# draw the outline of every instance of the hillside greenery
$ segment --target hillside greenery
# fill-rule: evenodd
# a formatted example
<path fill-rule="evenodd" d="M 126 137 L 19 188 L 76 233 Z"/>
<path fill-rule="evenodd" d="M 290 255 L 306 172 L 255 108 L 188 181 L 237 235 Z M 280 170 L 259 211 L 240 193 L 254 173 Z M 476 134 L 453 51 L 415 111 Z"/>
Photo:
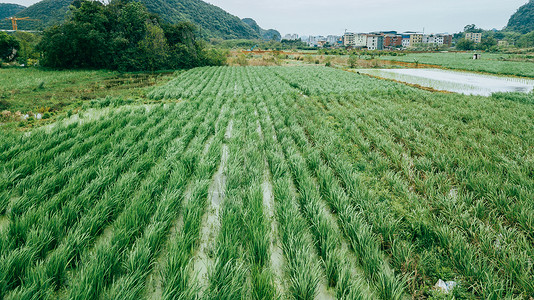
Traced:
<path fill-rule="evenodd" d="M 41 65 L 47 67 L 71 69 L 75 68 L 108 69 L 123 71 L 133 71 L 189 68 L 207 65 L 219 65 L 224 63 L 226 58 L 224 52 L 206 49 L 203 42 L 197 39 L 195 26 L 189 23 L 165 24 L 156 17 L 150 14 L 141 2 L 112 0 L 108 6 L 96 1 L 82 0 L 79 4 L 79 8 L 72 8 L 72 17 L 62 25 L 51 27 L 44 32 L 42 40 L 38 46 L 42 53 Z"/>
<path fill-rule="evenodd" d="M 190 22 L 196 25 L 199 29 L 200 33 L 203 37 L 212 38 L 235 39 L 239 38 L 246 39 L 255 39 L 260 37 L 260 35 L 237 17 L 230 14 L 218 7 L 199 0 L 140 0 L 140 2 L 147 7 L 149 13 L 158 15 L 162 21 L 175 24 L 182 22 Z M 17 13 L 17 17 L 30 17 L 33 21 L 28 21 L 20 22 L 19 28 L 25 30 L 42 30 L 53 25 L 57 25 L 62 23 L 70 17 L 72 7 L 79 7 L 81 1 L 77 0 L 43 0 Z M 10 24 L 5 20 L 0 22 L 0 28 L 10 29 Z"/>
<path fill-rule="evenodd" d="M 0 3 L 0 19 L 4 19 L 8 17 L 14 16 L 17 13 L 25 8 L 24 6 L 16 4 L 2 3 Z"/>
<path fill-rule="evenodd" d="M 262 28 L 258 25 L 256 21 L 250 18 L 246 18 L 242 20 L 245 23 L 255 31 L 263 40 L 270 41 L 272 40 L 279 41 L 281 40 L 281 35 L 278 31 L 273 29 L 269 29 L 267 30 Z"/>
<path fill-rule="evenodd" d="M 511 16 L 506 30 L 516 31 L 525 34 L 534 31 L 534 0 L 530 0 L 528 3 L 518 9 L 518 10 L 515 14 Z"/>

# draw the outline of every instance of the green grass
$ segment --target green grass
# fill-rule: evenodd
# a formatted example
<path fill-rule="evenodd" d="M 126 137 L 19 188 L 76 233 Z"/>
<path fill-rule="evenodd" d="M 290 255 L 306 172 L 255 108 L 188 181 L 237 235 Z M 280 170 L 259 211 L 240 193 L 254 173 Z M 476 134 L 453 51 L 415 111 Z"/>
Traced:
<path fill-rule="evenodd" d="M 146 96 L 149 87 L 165 82 L 170 78 L 170 73 L 145 74 L 141 73 L 122 73 L 107 71 L 62 71 L 33 68 L 9 68 L 0 70 L 0 111 L 9 111 L 11 115 L 7 117 L 4 115 L 0 116 L 0 122 L 7 123 L 3 128 L 17 129 L 37 126 L 43 123 L 49 123 L 57 115 L 61 115 L 66 112 L 76 111 L 83 107 L 98 107 L 115 104 L 147 101 Z M 17 123 L 23 119 L 14 115 L 18 112 L 31 115 L 39 113 L 46 119 L 51 120 L 35 121 Z M 107 98 L 107 102 L 95 100 Z"/>
<path fill-rule="evenodd" d="M 314 299 L 327 296 L 342 299 L 466 298 L 471 299 L 529 298 L 534 294 L 534 233 L 534 151 L 534 108 L 529 95 L 499 94 L 489 97 L 434 93 L 335 69 L 320 67 L 218 67 L 193 69 L 152 90 L 149 96 L 160 103 L 145 105 L 104 105 L 28 133 L 0 132 L 0 298 L 13 299 L 27 298 L 186 299 Z M 433 287 L 439 279 L 460 283 L 451 295 L 443 295 Z M 214 180 L 219 178 L 219 167 L 223 175 L 221 203 L 211 204 Z M 265 205 L 261 188 L 267 179 L 273 188 L 272 208 Z M 272 264 L 271 244 L 277 243 L 284 257 L 280 265 Z M 203 277 L 196 273 L 199 261 L 207 264 Z M 157 278 L 155 291 L 149 289 L 150 278 Z"/>

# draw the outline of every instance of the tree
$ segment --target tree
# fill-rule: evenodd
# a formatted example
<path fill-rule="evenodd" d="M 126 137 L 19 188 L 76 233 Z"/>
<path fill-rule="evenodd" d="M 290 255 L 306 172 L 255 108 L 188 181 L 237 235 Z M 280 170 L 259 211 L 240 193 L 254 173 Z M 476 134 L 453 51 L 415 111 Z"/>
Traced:
<path fill-rule="evenodd" d="M 13 61 L 16 57 L 17 56 L 17 52 L 20 48 L 20 45 L 16 38 L 13 37 L 4 32 L 0 32 L 0 60 L 6 61 L 9 62 Z"/>
<path fill-rule="evenodd" d="M 533 31 L 529 33 L 521 36 L 518 41 L 518 46 L 523 48 L 527 48 L 534 47 L 534 31 Z"/>
<path fill-rule="evenodd" d="M 466 25 L 464 28 L 464 32 L 476 33 L 480 33 L 484 31 L 483 30 L 479 28 L 477 28 L 475 24 L 469 24 L 471 25 Z"/>
<path fill-rule="evenodd" d="M 147 21 L 146 27 L 146 31 L 145 36 L 139 43 L 139 49 L 141 52 L 142 61 L 144 62 L 143 70 L 144 69 L 153 71 L 158 69 L 165 68 L 169 54 L 169 48 L 163 30 L 158 26 Z"/>
<path fill-rule="evenodd" d="M 482 50 L 490 50 L 490 49 L 498 44 L 496 40 L 492 37 L 487 37 L 489 38 L 484 38 L 482 39 L 480 44 L 478 44 L 476 48 Z"/>
<path fill-rule="evenodd" d="M 207 46 L 195 38 L 197 32 L 195 26 L 189 23 L 182 23 L 175 25 L 161 24 L 159 17 L 150 14 L 141 2 L 126 0 L 112 0 L 110 4 L 104 5 L 98 1 L 84 0 L 77 0 L 72 7 L 72 17 L 62 25 L 53 27 L 45 31 L 43 38 L 39 46 L 43 53 L 42 66 L 58 68 L 81 68 L 112 69 L 122 71 L 136 71 L 178 68 L 189 68 L 211 64 L 222 64 L 221 58 L 226 55 L 204 50 Z"/>
<path fill-rule="evenodd" d="M 475 48 L 475 44 L 473 41 L 465 39 L 460 39 L 456 45 L 456 48 L 459 50 L 474 50 Z"/>

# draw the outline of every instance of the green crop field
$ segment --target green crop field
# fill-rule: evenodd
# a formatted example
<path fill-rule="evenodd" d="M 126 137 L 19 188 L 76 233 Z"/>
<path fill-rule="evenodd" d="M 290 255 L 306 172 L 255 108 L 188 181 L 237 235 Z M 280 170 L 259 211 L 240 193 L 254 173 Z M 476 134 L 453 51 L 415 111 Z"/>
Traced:
<path fill-rule="evenodd" d="M 510 75 L 526 77 L 534 77 L 534 63 L 532 60 L 532 56 L 482 53 L 482 60 L 472 60 L 473 54 L 467 53 L 417 53 L 403 56 L 384 56 L 379 59 L 385 60 L 398 61 L 412 63 L 437 65 L 452 69 L 480 72 L 495 74 Z"/>
<path fill-rule="evenodd" d="M 147 96 L 162 103 L 127 106 L 79 115 L 24 134 L 0 133 L 0 299 L 408 299 L 412 298 L 525 299 L 534 296 L 534 112 L 532 95 L 502 94 L 490 97 L 435 93 L 326 67 L 205 67 L 178 74 L 174 79 L 153 89 Z M 447 296 L 433 287 L 440 279 L 458 284 Z"/>

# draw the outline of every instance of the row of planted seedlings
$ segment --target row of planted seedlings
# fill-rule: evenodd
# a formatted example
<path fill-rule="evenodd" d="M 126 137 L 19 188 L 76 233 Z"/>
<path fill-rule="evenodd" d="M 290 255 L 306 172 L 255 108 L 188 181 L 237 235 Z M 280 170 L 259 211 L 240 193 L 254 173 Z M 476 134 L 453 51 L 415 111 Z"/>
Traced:
<path fill-rule="evenodd" d="M 359 269 L 352 275 L 356 280 L 347 281 L 341 281 L 337 292 L 342 295 L 355 294 L 361 297 L 369 297 L 369 288 L 364 284 L 354 285 L 351 281 L 371 283 L 372 289 L 383 299 L 401 299 L 404 295 L 404 279 L 395 274 L 389 265 L 385 254 L 381 252 L 379 248 L 380 242 L 372 233 L 364 219 L 351 204 L 348 198 L 332 179 L 321 177 L 327 168 L 321 162 L 317 152 L 307 140 L 301 127 L 296 123 L 292 111 L 287 109 L 282 101 L 276 102 L 271 100 L 269 110 L 273 119 L 278 120 L 277 133 L 281 137 L 287 153 L 295 180 L 303 196 L 301 198 L 301 207 L 309 219 L 317 240 L 318 249 L 325 265 L 327 272 L 329 283 L 333 287 L 337 285 L 339 279 L 349 276 L 357 260 Z M 338 248 L 343 240 L 343 233 L 347 236 L 351 249 L 355 252 L 354 260 L 347 260 L 351 253 L 347 250 Z M 329 204 L 328 210 L 322 206 L 325 200 Z M 337 223 L 341 226 L 342 231 L 338 228 Z"/>
<path fill-rule="evenodd" d="M 40 243 L 31 243 L 16 251 L 14 256 L 6 260 L 13 271 L 22 281 L 23 285 L 17 292 L 25 290 L 39 293 L 57 290 L 66 283 L 68 270 L 78 265 L 81 253 L 87 249 L 117 216 L 127 204 L 131 194 L 135 193 L 137 189 L 146 189 L 150 186 L 152 177 L 144 177 L 155 172 L 160 151 L 164 151 L 175 138 L 181 135 L 182 139 L 192 139 L 198 126 L 202 119 L 202 114 L 195 112 L 192 105 L 187 114 L 174 107 L 169 108 L 169 113 L 160 110 L 160 115 L 167 116 L 162 123 L 149 129 L 144 139 L 124 140 L 122 145 L 118 147 L 120 156 L 116 156 L 114 161 L 110 157 L 102 162 L 110 166 L 96 165 L 102 172 L 99 180 L 92 181 L 80 195 L 71 195 L 59 202 L 55 200 L 51 205 L 43 204 L 39 209 L 46 209 L 50 211 L 43 211 L 42 216 L 33 218 L 41 227 L 30 231 L 36 239 L 41 239 L 49 245 L 43 253 Z M 197 115 L 194 120 L 188 122 L 196 113 Z M 49 237 L 55 235 L 51 244 Z M 115 182 L 109 179 L 119 177 Z M 148 122 L 149 126 L 157 123 Z M 129 129 L 135 132 L 134 127 Z M 111 183 L 103 186 L 102 183 Z"/>
<path fill-rule="evenodd" d="M 144 283 L 144 275 L 139 273 L 137 269 L 125 268 L 126 262 L 133 262 L 136 267 L 145 265 L 135 260 L 137 244 L 150 247 L 151 254 L 144 252 L 142 260 L 151 259 L 158 250 L 165 239 L 165 232 L 153 226 L 159 222 L 165 222 L 164 227 L 166 231 L 172 219 L 172 215 L 166 215 L 165 207 L 171 199 L 165 199 L 163 206 L 159 206 L 173 173 L 177 156 L 184 154 L 191 146 L 193 149 L 188 156 L 184 156 L 189 172 L 193 173 L 196 167 L 197 157 L 201 152 L 214 124 L 222 105 L 222 99 L 214 101 L 205 101 L 208 106 L 208 112 L 199 111 L 193 122 L 193 129 L 180 139 L 173 141 L 173 152 L 168 152 L 166 156 L 156 159 L 157 163 L 142 184 L 140 188 L 133 196 L 125 208 L 111 225 L 110 234 L 97 241 L 94 246 L 80 255 L 79 267 L 73 270 L 69 276 L 67 284 L 61 294 L 65 294 L 67 298 L 74 298 L 87 299 L 101 296 L 105 292 L 104 298 L 126 296 L 135 298 L 143 289 L 139 286 Z M 119 280 L 124 273 L 133 276 L 132 280 L 141 280 L 141 283 L 133 284 L 131 293 L 123 293 L 122 288 L 113 285 L 115 280 Z M 152 232 L 151 226 L 155 228 L 157 232 Z M 148 232 L 145 237 L 144 232 Z"/>
<path fill-rule="evenodd" d="M 475 293 L 484 293 L 487 297 L 511 292 L 505 289 L 505 282 L 493 273 L 493 268 L 487 258 L 479 258 L 478 249 L 467 242 L 462 232 L 448 226 L 441 220 L 436 219 L 427 204 L 422 203 L 421 197 L 413 193 L 407 185 L 399 185 L 403 178 L 389 169 L 388 161 L 379 151 L 371 150 L 355 164 L 356 169 L 367 169 L 367 172 L 382 172 L 379 178 L 386 178 L 386 188 L 391 189 L 390 205 L 398 211 L 403 219 L 399 219 L 384 207 L 380 214 L 368 214 L 368 219 L 378 225 L 376 227 L 385 240 L 387 248 L 392 247 L 391 251 L 395 255 L 407 256 L 407 252 L 418 252 L 418 260 L 410 262 L 413 267 L 421 267 L 421 270 L 415 269 L 422 276 L 437 276 L 441 275 L 433 272 L 437 266 L 448 266 L 457 272 L 464 275 L 464 280 L 476 285 L 470 287 L 464 282 L 463 287 L 473 289 Z M 329 161 L 340 161 L 345 153 L 352 151 L 347 145 L 351 145 L 350 138 L 356 134 L 360 134 L 357 138 L 361 139 L 363 134 L 349 131 L 349 137 L 341 135 L 338 140 L 331 140 L 331 144 L 336 144 L 338 155 L 331 155 L 336 152 L 325 151 L 324 154 Z M 343 170 L 352 163 L 350 159 L 346 159 L 343 164 L 339 163 L 335 164 L 341 177 L 345 177 L 350 184 L 350 174 L 352 170 Z M 329 122 L 315 125 L 315 129 L 307 128 L 310 132 L 319 128 L 328 128 Z M 395 232 L 402 232 L 408 242 L 401 242 L 402 238 L 393 236 Z M 331 135 L 333 127 L 328 132 L 322 133 L 326 140 Z M 366 185 L 376 185 L 383 188 L 379 181 L 371 183 L 367 180 Z M 370 149 L 367 144 L 361 143 L 358 149 Z M 400 204 L 410 206 L 412 210 L 400 208 Z M 379 197 L 375 197 L 377 206 L 384 206 L 379 202 Z M 349 124 L 343 124 L 344 131 L 351 127 Z M 405 259 L 400 259 L 394 256 L 394 261 L 404 261 Z M 444 249 L 446 254 L 435 247 Z M 301 109 L 306 103 L 302 100 Z M 362 160 L 368 159 L 369 165 Z M 445 273 L 446 277 L 454 274 Z M 355 197 L 362 194 L 356 192 Z M 374 209 L 368 209 L 371 213 Z M 313 113 L 319 111 L 314 109 Z M 346 116 L 349 121 L 350 116 Z"/>
<path fill-rule="evenodd" d="M 376 227 L 384 238 L 386 243 L 384 246 L 388 248 L 396 245 L 401 245 L 400 241 L 400 237 L 393 237 L 393 233 L 398 232 L 409 233 L 410 230 L 420 230 L 421 228 L 416 226 L 407 228 L 401 230 L 400 225 L 396 220 L 397 216 L 385 216 L 382 212 L 378 215 L 372 213 L 373 209 L 365 209 L 370 212 L 365 215 L 370 219 L 375 219 L 375 223 L 381 225 Z M 337 164 L 337 168 L 339 168 L 342 176 L 348 179 L 347 182 L 350 182 L 350 176 L 346 176 L 350 174 L 351 170 L 344 171 L 347 161 L 342 164 Z M 422 245 L 429 242 L 423 239 L 426 239 L 430 237 L 426 232 L 423 234 L 415 234 L 415 236 L 420 238 Z M 338 161 L 339 157 L 336 156 L 329 152 L 324 153 L 329 161 Z M 419 216 L 419 219 L 411 222 L 416 222 L 424 217 L 429 215 L 421 212 L 421 208 L 414 213 L 414 216 Z M 409 194 L 406 199 L 411 202 L 416 202 L 417 199 L 408 196 L 414 196 Z M 356 164 L 356 166 L 361 169 L 364 165 L 361 161 Z M 375 153 L 374 160 L 381 159 L 382 158 Z M 436 261 L 432 262 L 438 266 L 444 264 Z M 374 184 L 365 181 L 365 185 L 371 186 Z M 430 255 L 435 255 L 440 258 L 439 253 L 430 253 Z M 449 257 L 442 257 L 442 260 L 449 261 Z M 387 207 L 383 207 L 383 212 L 387 211 Z M 417 274 L 424 274 L 423 270 Z M 391 207 L 398 208 L 395 204 Z M 399 200 L 392 197 L 391 200 Z M 378 201 L 375 205 L 381 205 Z M 362 195 L 359 193 L 354 196 Z M 393 249 L 391 250 L 394 252 L 397 250 Z M 347 163 L 351 163 L 349 159 Z M 381 164 L 386 166 L 388 164 Z M 380 211 L 375 209 L 373 211 Z"/>
<path fill-rule="evenodd" d="M 225 191 L 220 210 L 220 228 L 213 251 L 215 258 L 209 276 L 209 284 L 206 297 L 211 299 L 278 299 L 277 289 L 274 285 L 274 276 L 270 263 L 271 227 L 263 205 L 262 185 L 264 170 L 264 159 L 263 154 L 258 146 L 261 142 L 257 119 L 254 113 L 254 104 L 248 97 L 239 99 L 236 105 L 235 116 L 247 116 L 235 118 L 230 136 L 232 137 L 228 142 L 228 166 Z"/>
<path fill-rule="evenodd" d="M 323 274 L 320 261 L 314 249 L 314 241 L 307 222 L 300 212 L 296 196 L 297 192 L 293 184 L 290 170 L 274 128 L 272 120 L 266 110 L 261 108 L 262 102 L 258 111 L 261 117 L 259 118 L 263 135 L 263 150 L 267 160 L 271 177 L 274 197 L 275 217 L 278 223 L 278 232 L 285 260 L 285 268 L 284 273 L 287 277 L 286 296 L 281 294 L 282 298 L 303 299 L 315 299 L 319 292 L 319 287 Z"/>
<path fill-rule="evenodd" d="M 414 164 L 424 175 L 432 176 L 439 181 L 433 169 L 437 169 L 441 173 L 454 178 L 454 184 L 459 185 L 470 202 L 477 203 L 485 202 L 481 217 L 495 227 L 500 227 L 500 217 L 495 218 L 495 214 L 503 216 L 510 225 L 523 232 L 529 239 L 534 240 L 534 206 L 530 200 L 534 195 L 534 180 L 529 176 L 531 168 L 528 157 L 532 155 L 532 147 L 528 145 L 532 138 L 532 122 L 530 122 L 529 111 L 523 104 L 491 102 L 477 98 L 471 98 L 462 105 L 447 97 L 436 100 L 424 97 L 422 101 L 430 103 L 421 107 L 402 99 L 397 99 L 394 104 L 381 106 L 383 113 L 372 126 L 383 127 L 399 143 L 404 145 L 405 151 L 410 151 L 418 156 L 414 158 Z M 414 187 L 426 193 L 434 193 L 432 182 L 419 180 L 415 177 Z M 410 110 L 410 119 L 406 121 L 396 114 L 398 110 L 391 107 L 414 106 Z M 398 154 L 394 161 L 399 164 Z"/>
<path fill-rule="evenodd" d="M 74 146 L 80 147 L 80 144 L 93 135 L 116 124 L 117 120 L 123 120 L 125 116 L 131 113 L 131 111 L 120 111 L 112 114 L 109 119 L 96 123 L 90 123 L 71 122 L 69 123 L 59 122 L 53 126 L 50 130 L 40 129 L 35 130 L 27 135 L 19 135 L 4 146 L 3 150 L 0 154 L 0 159 L 4 162 L 1 176 L 2 180 L 1 184 L 2 189 L 13 184 L 13 180 L 19 180 L 35 171 L 36 168 L 44 165 L 58 154 L 63 152 Z M 11 179 L 10 173 L 17 175 Z"/>
<path fill-rule="evenodd" d="M 114 279 L 112 284 L 105 292 L 104 299 L 139 299 L 146 291 L 146 280 L 153 268 L 157 258 L 169 237 L 169 230 L 177 218 L 182 208 L 192 202 L 200 203 L 205 202 L 208 194 L 208 182 L 217 168 L 221 155 L 221 139 L 220 134 L 217 135 L 217 120 L 225 118 L 222 107 L 214 105 L 220 111 L 214 110 L 210 111 L 204 122 L 199 129 L 187 150 L 179 159 L 176 155 L 180 152 L 172 153 L 173 160 L 171 164 L 176 164 L 173 170 L 169 181 L 150 223 L 144 230 L 143 234 L 135 243 L 125 256 L 125 265 L 119 271 L 114 273 Z"/>
<path fill-rule="evenodd" d="M 26 270 L 44 258 L 48 252 L 55 248 L 67 234 L 69 228 L 80 219 L 93 201 L 122 173 L 137 156 L 147 152 L 149 140 L 157 137 L 165 125 L 170 125 L 170 118 L 167 122 L 162 122 L 151 132 L 147 131 L 149 127 L 140 126 L 139 128 L 128 126 L 113 136 L 117 140 L 104 142 L 100 151 L 94 153 L 90 151 L 94 157 L 87 160 L 94 162 L 79 169 L 65 184 L 61 191 L 48 198 L 38 199 L 22 196 L 25 200 L 12 203 L 13 207 L 22 204 L 27 204 L 25 208 L 11 209 L 10 215 L 12 218 L 5 229 L 1 231 L 2 248 L 3 252 L 0 258 L 0 267 L 3 271 L 2 293 L 19 285 L 24 276 Z M 133 148 L 129 149 L 132 145 L 130 140 L 136 140 L 135 136 L 139 134 L 144 135 L 144 131 L 148 133 L 143 143 L 134 144 Z M 141 176 L 148 166 L 146 159 L 141 159 L 137 165 L 137 171 Z M 152 122 L 146 122 L 148 126 L 156 124 Z M 128 130 L 132 131 L 134 135 L 128 135 Z"/>
<path fill-rule="evenodd" d="M 433 215 L 435 226 L 447 225 L 444 230 L 449 227 L 458 228 L 466 235 L 467 243 L 477 243 L 479 247 L 474 251 L 473 256 L 480 250 L 482 255 L 486 256 L 480 264 L 486 268 L 486 273 L 495 272 L 505 279 L 493 281 L 501 285 L 505 285 L 504 281 L 508 281 L 517 287 L 517 293 L 531 293 L 534 289 L 532 282 L 532 267 L 530 262 L 532 258 L 532 247 L 525 236 L 512 227 L 506 227 L 498 217 L 491 217 L 491 221 L 480 212 L 486 209 L 484 199 L 473 200 L 473 195 L 453 192 L 446 182 L 448 176 L 457 177 L 458 173 L 453 170 L 448 173 L 444 171 L 432 177 L 432 172 L 424 172 L 424 180 L 420 180 L 415 175 L 416 191 L 418 186 L 425 186 L 420 196 L 423 207 L 425 202 L 430 202 L 432 206 L 436 208 Z M 392 134 L 387 129 L 396 128 L 395 124 L 387 123 L 388 118 L 396 119 L 390 115 L 381 114 L 381 108 L 377 107 L 373 110 L 376 115 L 373 119 L 382 121 L 365 120 L 361 126 L 368 130 L 362 132 L 370 138 L 371 142 L 378 146 L 394 164 L 398 165 L 398 159 L 403 151 L 410 153 L 411 149 L 405 150 L 389 138 Z M 391 181 L 396 183 L 396 190 L 407 192 L 410 183 L 403 180 L 401 174 L 407 172 L 402 172 L 396 177 L 391 177 Z M 439 154 L 433 154 L 443 160 L 461 160 L 449 157 L 448 153 L 442 153 L 442 150 L 434 150 Z M 444 145 L 442 149 L 455 149 L 454 145 Z M 467 152 L 462 155 L 468 158 L 471 153 Z M 512 290 L 513 286 L 507 286 L 508 291 Z M 408 131 L 412 128 L 401 128 Z M 473 169 L 467 172 L 477 172 Z M 443 233 L 449 236 L 453 233 Z M 407 206 L 416 202 L 411 201 Z M 342 112 L 340 106 L 337 111 Z M 453 206 L 450 202 L 457 202 Z M 417 184 L 418 180 L 424 183 Z M 473 208 L 468 207 L 474 203 Z M 469 166 L 469 161 L 464 164 Z M 412 218 L 418 218 L 414 214 Z M 492 265 L 495 271 L 491 271 Z M 425 115 L 419 118 L 424 119 Z M 479 275 L 484 274 L 478 271 Z"/>
<path fill-rule="evenodd" d="M 195 299 L 200 293 L 202 279 L 195 274 L 195 255 L 199 247 L 204 217 L 208 209 L 211 196 L 209 193 L 215 170 L 219 168 L 224 168 L 225 134 L 230 125 L 231 111 L 234 104 L 230 98 L 218 97 L 218 99 L 225 99 L 226 104 L 221 110 L 220 115 L 212 130 L 212 137 L 207 147 L 198 153 L 204 152 L 200 160 L 198 169 L 194 174 L 184 200 L 181 222 L 175 236 L 171 236 L 166 246 L 167 256 L 160 267 L 161 273 L 161 294 L 160 299 Z"/>
<path fill-rule="evenodd" d="M 113 159 L 112 155 L 120 156 L 120 152 L 131 143 L 135 143 L 147 132 L 151 125 L 155 125 L 161 121 L 161 117 L 157 115 L 163 113 L 157 109 L 153 110 L 150 115 L 146 115 L 144 107 L 136 113 L 132 113 L 130 117 L 121 119 L 115 123 L 118 130 L 111 134 L 105 130 L 94 135 L 96 143 L 92 149 L 76 150 L 76 155 L 69 151 L 58 153 L 54 160 L 44 166 L 42 171 L 33 174 L 20 181 L 12 190 L 11 200 L 7 208 L 14 229 L 21 226 L 14 223 L 22 220 L 21 216 L 31 210 L 39 208 L 39 204 L 47 203 L 51 198 L 55 198 L 57 202 L 64 202 L 57 199 L 78 193 L 89 183 L 96 178 L 99 164 L 105 159 Z M 163 124 L 159 124 L 156 128 L 163 129 Z M 20 197 L 12 197 L 18 193 Z M 153 132 L 156 137 L 158 132 Z M 130 118 L 135 121 L 128 121 Z"/>
<path fill-rule="evenodd" d="M 163 86 L 156 88 L 148 95 L 154 99 L 177 98 L 194 98 L 201 95 L 208 96 L 237 96 L 252 95 L 268 91 L 271 93 L 284 93 L 292 89 L 290 85 L 277 76 L 271 69 L 260 67 L 209 67 L 194 69 L 182 74 L 180 77 Z"/>
<path fill-rule="evenodd" d="M 0 213 L 4 214 L 13 198 L 19 197 L 27 191 L 35 193 L 36 198 L 43 197 L 53 192 L 53 188 L 61 187 L 61 183 L 55 183 L 54 179 L 69 178 L 69 176 L 59 177 L 58 173 L 68 164 L 75 160 L 88 159 L 87 152 L 98 146 L 102 149 L 102 144 L 110 139 L 109 135 L 113 134 L 128 122 L 127 114 L 123 114 L 114 119 L 104 120 L 92 125 L 81 126 L 86 130 L 79 131 L 80 127 L 67 126 L 64 130 L 68 132 L 72 130 L 75 136 L 52 134 L 50 140 L 55 142 L 51 144 L 43 130 L 36 130 L 42 134 L 36 134 L 35 140 L 41 140 L 41 143 L 35 143 L 33 139 L 21 141 L 21 145 L 29 145 L 29 148 L 6 163 L 3 167 L 0 182 Z M 34 182 L 42 181 L 46 179 L 49 184 L 41 186 Z"/>

